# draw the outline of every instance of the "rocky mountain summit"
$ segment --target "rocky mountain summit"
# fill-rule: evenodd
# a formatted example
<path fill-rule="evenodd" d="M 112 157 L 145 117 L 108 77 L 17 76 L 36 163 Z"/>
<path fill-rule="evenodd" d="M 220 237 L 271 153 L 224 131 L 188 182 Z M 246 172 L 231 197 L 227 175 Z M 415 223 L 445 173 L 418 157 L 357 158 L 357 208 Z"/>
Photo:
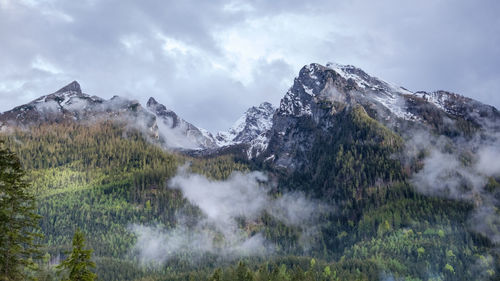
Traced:
<path fill-rule="evenodd" d="M 24 127 L 48 122 L 53 123 L 73 121 L 81 122 L 102 119 L 122 120 L 140 128 L 167 148 L 185 150 L 207 150 L 207 153 L 218 153 L 219 149 L 237 145 L 244 148 L 248 158 L 259 158 L 279 166 L 295 169 L 302 163 L 296 155 L 307 154 L 318 137 L 330 134 L 339 123 L 338 118 L 356 107 L 360 107 L 371 118 L 397 131 L 408 126 L 428 128 L 453 135 L 464 131 L 479 130 L 487 128 L 500 131 L 500 114 L 496 108 L 456 94 L 444 91 L 428 92 L 413 92 L 372 76 L 354 66 L 329 63 L 324 66 L 314 63 L 303 67 L 291 88 L 286 93 L 277 108 L 266 102 L 248 109 L 234 124 L 228 131 L 213 134 L 186 121 L 151 97 L 144 108 L 138 101 L 115 96 L 108 100 L 83 93 L 78 82 L 74 81 L 55 92 L 41 97 L 29 103 L 0 114 L 0 130 L 6 130 L 13 127 Z"/>
<path fill-rule="evenodd" d="M 477 130 L 488 129 L 499 131 L 500 117 L 498 110 L 493 107 L 459 95 L 443 91 L 431 92 L 413 92 L 369 75 L 362 70 L 353 66 L 329 63 L 325 66 L 313 63 L 302 68 L 292 87 L 286 93 L 272 121 L 272 126 L 269 133 L 268 145 L 262 154 L 266 161 L 271 161 L 278 166 L 294 169 L 306 164 L 306 156 L 311 150 L 314 143 L 319 139 L 329 137 L 341 125 L 342 117 L 347 115 L 355 108 L 362 110 L 366 116 L 403 135 L 406 127 L 420 128 L 450 135 L 463 135 Z"/>
<path fill-rule="evenodd" d="M 247 146 L 246 150 L 248 158 L 252 158 L 258 155 L 267 147 L 268 143 L 270 130 L 273 124 L 273 117 L 276 109 L 272 104 L 265 102 L 258 106 L 249 108 L 234 124 L 227 132 L 219 132 L 216 137 L 217 144 L 221 147 L 225 147 L 239 144 L 243 144 Z"/>
<path fill-rule="evenodd" d="M 158 128 L 156 124 L 156 117 L 148 111 L 143 108 L 138 101 L 115 96 L 108 100 L 95 96 L 91 96 L 82 92 L 78 82 L 74 81 L 51 94 L 40 97 L 29 103 L 0 114 L 0 130 L 9 130 L 17 127 L 26 128 L 43 124 L 56 124 L 66 122 L 92 122 L 98 120 L 113 120 L 126 122 L 141 129 L 153 138 L 158 138 Z"/>
<path fill-rule="evenodd" d="M 174 111 L 168 109 L 163 105 L 159 103 L 152 97 L 147 101 L 147 108 L 157 117 L 159 131 L 167 143 L 167 147 L 176 148 L 192 149 L 207 148 L 213 148 L 217 146 L 211 133 L 203 129 L 198 128 L 195 126 L 179 117 Z"/>
<path fill-rule="evenodd" d="M 249 143 L 258 137 L 263 133 L 267 132 L 272 126 L 272 120 L 275 109 L 272 104 L 265 102 L 257 106 L 251 107 L 241 116 L 227 132 L 219 132 L 217 135 L 217 141 L 220 146 L 230 145 L 236 143 Z"/>

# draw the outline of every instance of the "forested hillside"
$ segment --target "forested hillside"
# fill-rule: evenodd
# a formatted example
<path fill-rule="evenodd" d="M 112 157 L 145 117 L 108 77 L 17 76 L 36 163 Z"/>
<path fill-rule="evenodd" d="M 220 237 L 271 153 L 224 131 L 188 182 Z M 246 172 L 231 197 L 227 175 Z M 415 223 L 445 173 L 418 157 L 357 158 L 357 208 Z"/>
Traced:
<path fill-rule="evenodd" d="M 87 237 L 89 246 L 94 249 L 100 275 L 102 279 L 122 280 L 131 279 L 140 274 L 141 270 L 132 260 L 127 263 L 135 237 L 126 229 L 133 223 L 170 226 L 175 224 L 175 211 L 186 205 L 186 201 L 179 192 L 165 187 L 167 179 L 174 175 L 179 164 L 189 160 L 193 162 L 192 169 L 198 172 L 221 178 L 226 177 L 235 169 L 245 169 L 244 165 L 232 162 L 230 157 L 204 161 L 188 159 L 178 155 L 173 155 L 150 143 L 137 131 L 127 129 L 125 124 L 103 122 L 90 125 L 81 125 L 73 123 L 55 124 L 43 126 L 27 131 L 20 130 L 8 136 L 1 136 L 5 141 L 5 145 L 17 154 L 28 173 L 29 181 L 37 198 L 45 249 L 50 255 L 50 262 L 57 262 L 64 251 L 69 249 L 74 230 L 79 227 Z M 192 207 L 190 212 L 197 213 Z"/>
<path fill-rule="evenodd" d="M 291 173 L 267 167 L 265 162 L 249 161 L 242 156 L 230 154 L 198 158 L 167 152 L 124 123 L 107 121 L 85 124 L 70 122 L 47 124 L 28 130 L 20 129 L 2 136 L 6 146 L 19 156 L 37 200 L 38 212 L 41 216 L 42 252 L 47 254 L 39 264 L 40 270 L 37 274 L 45 280 L 57 279 L 53 266 L 59 263 L 70 248 L 73 234 L 78 227 L 85 234 L 88 246 L 94 250 L 93 258 L 98 266 L 96 272 L 100 280 L 374 280 L 390 278 L 405 278 L 409 280 L 453 280 L 496 279 L 499 263 L 492 242 L 469 228 L 469 218 L 474 206 L 470 203 L 424 195 L 416 191 L 408 180 L 410 171 L 393 157 L 404 147 L 402 138 L 368 116 L 362 107 L 338 115 L 340 127 L 331 132 L 329 139 L 318 139 L 308 157 L 311 164 L 308 169 Z M 268 170 L 272 187 L 267 190 L 272 198 L 284 198 L 288 192 L 299 192 L 316 204 L 314 222 L 306 227 L 289 224 L 265 210 L 256 217 L 239 219 L 238 226 L 248 236 L 259 234 L 273 246 L 271 251 L 261 254 L 222 256 L 214 252 L 178 251 L 159 262 L 142 260 L 137 248 L 138 233 L 133 230 L 134 225 L 153 227 L 168 231 L 186 222 L 180 222 L 179 213 L 193 221 L 186 226 L 195 231 L 195 223 L 206 215 L 185 197 L 182 190 L 169 187 L 169 182 L 184 163 L 190 163 L 190 171 L 208 177 L 212 181 L 228 179 L 233 171 Z M 499 185 L 492 177 L 488 188 L 498 191 Z"/>
<path fill-rule="evenodd" d="M 191 124 L 151 98 L 145 108 L 137 101 L 115 96 L 109 100 L 84 94 L 77 82 L 0 115 L 0 139 L 8 156 L 11 150 L 20 160 L 6 161 L 26 170 L 26 182 L 17 179 L 19 190 L 26 190 L 27 207 L 36 203 L 28 234 L 41 237 L 40 249 L 25 257 L 27 274 L 42 280 L 65 280 L 57 269 L 96 263 L 95 272 L 100 280 L 496 280 L 500 277 L 499 238 L 500 169 L 498 165 L 500 132 L 500 114 L 496 108 L 449 92 L 412 92 L 369 75 L 354 66 L 309 64 L 303 67 L 277 108 L 265 103 L 248 110 L 229 131 L 214 135 Z M 12 210 L 1 196 L 4 221 L 16 221 Z M 0 248 L 8 256 L 11 243 L 2 242 Z M 78 263 L 71 259 L 82 252 L 86 258 Z M 92 268 L 83 271 L 92 280 Z M 36 227 L 37 214 L 40 218 L 40 229 Z"/>

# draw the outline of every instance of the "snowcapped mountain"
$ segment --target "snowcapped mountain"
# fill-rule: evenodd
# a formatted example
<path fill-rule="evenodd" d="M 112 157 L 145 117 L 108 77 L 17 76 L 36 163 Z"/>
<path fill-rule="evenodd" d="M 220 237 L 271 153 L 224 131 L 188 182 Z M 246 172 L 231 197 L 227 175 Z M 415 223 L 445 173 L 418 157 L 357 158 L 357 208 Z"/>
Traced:
<path fill-rule="evenodd" d="M 221 147 L 239 144 L 245 144 L 249 145 L 247 152 L 248 157 L 251 158 L 257 155 L 267 147 L 268 141 L 268 134 L 272 126 L 272 122 L 273 116 L 276 110 L 273 105 L 267 102 L 265 102 L 250 108 L 241 116 L 227 132 L 219 132 L 216 137 L 217 144 Z"/>
<path fill-rule="evenodd" d="M 83 93 L 78 82 L 74 81 L 54 93 L 42 96 L 31 102 L 0 114 L 0 130 L 7 130 L 14 127 L 26 127 L 48 123 L 92 121 L 99 119 L 125 121 L 131 126 L 143 130 L 151 137 L 157 140 L 169 149 L 192 150 L 215 149 L 221 146 L 228 146 L 238 144 L 248 144 L 252 147 L 248 151 L 255 150 L 262 151 L 265 147 L 266 141 L 265 134 L 270 129 L 272 116 L 275 110 L 270 103 L 263 103 L 259 106 L 250 108 L 229 132 L 220 132 L 216 139 L 210 132 L 197 127 L 181 118 L 173 111 L 168 109 L 151 97 L 144 108 L 138 101 L 115 96 L 108 100 Z"/>
<path fill-rule="evenodd" d="M 402 121 L 426 122 L 425 117 L 414 105 L 418 103 L 428 106 L 433 106 L 452 117 L 466 117 L 472 119 L 479 116 L 486 118 L 498 118 L 498 111 L 493 107 L 463 96 L 445 91 L 427 92 L 422 91 L 412 92 L 404 88 L 369 75 L 362 70 L 350 65 L 342 65 L 334 63 L 329 63 L 324 66 L 317 64 L 311 64 L 306 66 L 300 71 L 299 76 L 295 81 L 294 85 L 287 93 L 281 102 L 279 115 L 315 115 L 313 110 L 317 104 L 331 104 L 333 111 L 346 105 L 360 104 L 367 107 L 367 111 L 373 110 L 375 118 L 386 123 L 390 120 Z"/>
<path fill-rule="evenodd" d="M 270 161 L 277 166 L 295 169 L 303 165 L 315 142 L 320 138 L 326 138 L 341 125 L 340 120 L 354 108 L 361 106 L 364 112 L 371 118 L 390 128 L 397 130 L 409 126 L 419 126 L 443 133 L 444 128 L 449 134 L 460 134 L 464 123 L 479 129 L 493 126 L 499 131 L 500 114 L 495 108 L 456 94 L 443 91 L 429 93 L 425 92 L 418 92 L 414 93 L 406 89 L 369 75 L 362 70 L 353 66 L 329 63 L 325 66 L 313 63 L 302 68 L 293 85 L 287 92 L 281 101 L 278 109 L 272 120 L 272 127 L 268 135 L 268 146 L 261 156 L 266 161 Z"/>
<path fill-rule="evenodd" d="M 147 101 L 147 107 L 157 118 L 157 124 L 159 129 L 159 133 L 165 140 L 167 147 L 173 148 L 194 149 L 200 149 L 213 148 L 217 146 L 213 136 L 206 130 L 195 127 L 195 126 L 179 117 L 176 113 L 168 109 L 163 105 L 159 103 L 152 97 Z"/>
<path fill-rule="evenodd" d="M 409 109 L 415 111 L 414 105 L 416 99 L 420 99 L 420 101 L 436 107 L 448 115 L 455 117 L 460 117 L 472 122 L 481 127 L 486 126 L 490 127 L 493 126 L 496 130 L 500 129 L 500 124 L 496 121 L 499 121 L 499 112 L 495 107 L 488 105 L 482 103 L 467 97 L 462 96 L 457 94 L 444 91 L 427 92 L 419 91 L 414 93 L 407 102 L 409 105 Z M 418 114 L 418 110 L 415 114 Z"/>
<path fill-rule="evenodd" d="M 19 106 L 0 115 L 0 121 L 2 126 L 11 125 L 27 125 L 31 123 L 36 123 L 50 121 L 55 121 L 67 119 L 77 119 L 87 111 L 99 107 L 104 103 L 103 99 L 93 96 L 93 97 L 82 93 L 79 83 L 73 80 L 70 84 L 51 94 L 43 96 L 27 104 Z"/>
<path fill-rule="evenodd" d="M 82 93 L 79 83 L 74 81 L 54 93 L 43 96 L 29 103 L 0 114 L 0 130 L 7 130 L 11 127 L 36 125 L 47 122 L 52 123 L 106 119 L 125 121 L 146 132 L 151 137 L 168 148 L 182 150 L 206 151 L 195 155 L 202 155 L 227 151 L 228 147 L 236 146 L 242 148 L 249 159 L 256 158 L 272 163 L 278 166 L 294 169 L 302 164 L 298 155 L 307 155 L 317 139 L 328 134 L 339 126 L 339 117 L 360 105 L 369 117 L 394 130 L 399 130 L 407 126 L 420 126 L 453 135 L 461 134 L 465 123 L 471 131 L 489 128 L 500 132 L 500 114 L 496 108 L 462 96 L 444 91 L 428 92 L 414 92 L 372 76 L 354 66 L 329 63 L 324 66 L 314 63 L 305 66 L 301 69 L 292 86 L 286 93 L 277 108 L 266 102 L 248 109 L 227 132 L 220 132 L 215 135 L 182 119 L 173 111 L 171 111 L 151 97 L 144 108 L 139 102 L 116 96 L 108 100 Z"/>
<path fill-rule="evenodd" d="M 0 114 L 0 130 L 6 130 L 12 127 L 27 127 L 44 123 L 81 122 L 93 121 L 104 119 L 124 121 L 147 131 L 150 136 L 156 137 L 156 121 L 155 116 L 144 109 L 137 101 L 115 96 L 108 100 L 95 96 L 91 96 L 82 92 L 79 83 L 74 81 L 55 92 L 51 94 L 40 97 L 27 104 L 19 106 L 9 111 Z"/>
<path fill-rule="evenodd" d="M 258 106 L 249 108 L 233 125 L 227 132 L 219 132 L 217 135 L 217 141 L 220 146 L 228 145 L 236 143 L 248 143 L 263 133 L 269 130 L 272 126 L 272 118 L 276 109 L 269 102 L 264 102 Z"/>
<path fill-rule="evenodd" d="M 324 107 L 326 103 L 333 105 L 332 110 L 337 111 L 345 105 L 356 103 L 375 104 L 390 112 L 393 118 L 396 117 L 411 120 L 417 118 L 406 109 L 404 96 L 413 94 L 404 88 L 396 86 L 375 77 L 370 76 L 362 70 L 350 65 L 342 65 L 334 63 L 329 63 L 325 66 L 315 64 L 311 64 L 302 68 L 292 87 L 281 101 L 279 115 L 313 116 L 317 116 L 317 106 Z"/>
<path fill-rule="evenodd" d="M 141 130 L 154 140 L 158 141 L 168 149 L 199 149 L 212 148 L 216 146 L 213 136 L 204 130 L 198 128 L 178 117 L 175 112 L 171 111 L 151 98 L 145 108 L 137 101 L 115 96 L 108 100 L 95 96 L 91 96 L 82 92 L 79 83 L 74 81 L 54 93 L 40 97 L 29 103 L 0 114 L 0 130 L 7 130 L 14 127 L 27 127 L 47 123 L 51 124 L 65 122 L 84 122 L 100 120 L 111 120 L 125 122 L 129 126 Z"/>

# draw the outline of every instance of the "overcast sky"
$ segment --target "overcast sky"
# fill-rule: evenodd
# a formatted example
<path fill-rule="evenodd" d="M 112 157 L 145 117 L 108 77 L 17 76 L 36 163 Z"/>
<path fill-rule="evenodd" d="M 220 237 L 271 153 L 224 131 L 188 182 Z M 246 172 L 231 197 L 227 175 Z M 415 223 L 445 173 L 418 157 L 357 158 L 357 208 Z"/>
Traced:
<path fill-rule="evenodd" d="M 151 96 L 195 125 L 214 131 L 226 129 L 249 107 L 267 101 L 277 105 L 302 66 L 312 62 L 324 64 L 329 61 L 354 65 L 373 75 L 413 90 L 449 90 L 500 107 L 500 0 L 445 0 L 413 1 L 389 0 L 344 1 L 262 0 L 251 1 L 201 0 L 158 1 L 112 0 L 0 0 L 0 112 L 55 91 L 73 80 L 79 81 L 84 92 L 108 99 L 115 94 L 144 102 Z"/>

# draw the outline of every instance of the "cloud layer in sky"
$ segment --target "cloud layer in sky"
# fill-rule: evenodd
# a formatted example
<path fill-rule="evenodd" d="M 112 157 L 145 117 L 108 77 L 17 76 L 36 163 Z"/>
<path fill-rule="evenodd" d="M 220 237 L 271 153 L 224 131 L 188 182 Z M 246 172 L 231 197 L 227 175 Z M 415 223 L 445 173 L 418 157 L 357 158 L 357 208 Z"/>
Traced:
<path fill-rule="evenodd" d="M 177 1 L 89 0 L 83 1 L 41 0 L 0 0 L 0 103 L 0 112 L 56 90 L 72 80 L 78 80 L 86 93 L 108 98 L 116 94 L 145 102 L 151 95 L 190 122 L 213 131 L 228 128 L 248 107 L 267 101 L 277 104 L 302 66 L 312 62 L 325 63 L 329 61 L 355 65 L 380 78 L 394 82 L 412 90 L 450 90 L 500 107 L 500 32 L 500 19 L 496 13 L 500 8 L 500 2 L 492 0 L 478 2 L 445 0 L 403 2 L 394 0 L 372 1 L 265 1 L 261 0 L 249 1 Z"/>

